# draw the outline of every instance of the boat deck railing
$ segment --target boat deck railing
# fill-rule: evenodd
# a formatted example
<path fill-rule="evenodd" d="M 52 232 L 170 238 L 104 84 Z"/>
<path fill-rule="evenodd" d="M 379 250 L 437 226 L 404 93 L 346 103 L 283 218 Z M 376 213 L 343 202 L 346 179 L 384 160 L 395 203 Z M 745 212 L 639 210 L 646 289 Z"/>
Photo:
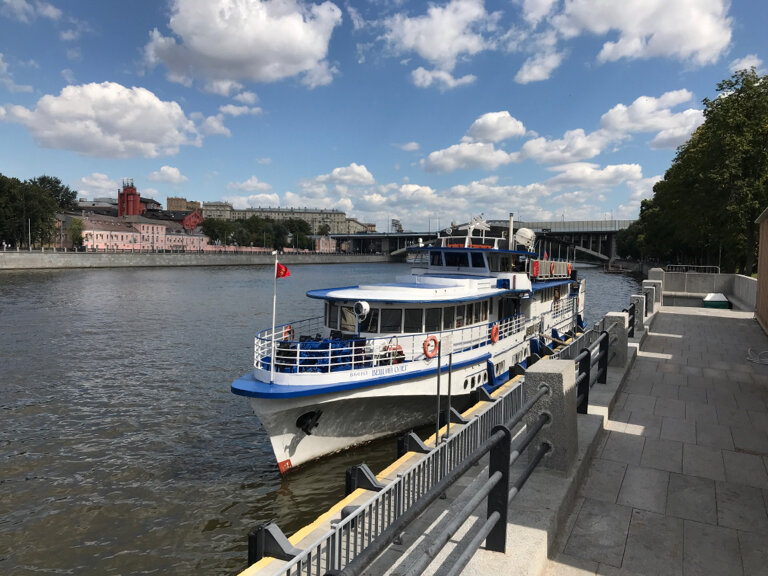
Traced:
<path fill-rule="evenodd" d="M 444 341 L 449 334 L 452 338 L 452 353 L 458 353 L 487 346 L 493 343 L 494 326 L 498 326 L 498 341 L 503 340 L 531 327 L 540 325 L 538 316 L 525 322 L 524 316 L 518 314 L 501 320 L 432 333 L 428 332 L 372 338 L 340 333 L 328 333 L 321 317 L 286 324 L 261 332 L 255 337 L 254 358 L 254 368 L 269 370 L 272 357 L 272 339 L 274 334 L 275 371 L 281 373 L 319 373 L 361 369 L 400 364 L 428 359 L 424 343 L 433 335 Z M 556 319 L 575 312 L 575 299 L 569 298 L 563 301 L 561 308 L 554 313 Z"/>

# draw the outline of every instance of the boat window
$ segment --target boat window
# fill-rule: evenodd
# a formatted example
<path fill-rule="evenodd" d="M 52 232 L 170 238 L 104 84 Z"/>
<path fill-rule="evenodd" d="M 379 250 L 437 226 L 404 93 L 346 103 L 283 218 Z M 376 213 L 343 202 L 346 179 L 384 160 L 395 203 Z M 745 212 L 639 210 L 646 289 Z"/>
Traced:
<path fill-rule="evenodd" d="M 441 327 L 441 316 L 442 308 L 429 308 L 425 310 L 425 332 L 433 332 L 440 331 Z"/>
<path fill-rule="evenodd" d="M 379 308 L 372 308 L 367 316 L 363 320 L 361 323 L 361 331 L 371 333 L 378 333 L 379 312 Z"/>
<path fill-rule="evenodd" d="M 347 332 L 357 332 L 357 327 L 356 318 L 352 307 L 342 306 L 340 309 L 341 313 L 340 324 L 340 330 Z"/>
<path fill-rule="evenodd" d="M 470 325 L 474 323 L 475 322 L 474 307 L 472 303 L 470 303 L 466 305 L 466 325 Z"/>
<path fill-rule="evenodd" d="M 481 319 L 482 321 L 486 321 L 488 320 L 489 310 L 489 302 L 486 300 L 481 303 L 482 305 Z"/>
<path fill-rule="evenodd" d="M 383 308 L 381 311 L 381 316 L 380 329 L 381 333 L 397 333 L 401 332 L 402 313 L 402 309 L 397 309 Z"/>
<path fill-rule="evenodd" d="M 445 267 L 469 267 L 468 258 L 468 254 L 465 252 L 444 252 L 445 260 Z"/>
<path fill-rule="evenodd" d="M 430 255 L 430 264 L 433 266 L 439 266 L 441 267 L 443 265 L 442 260 L 442 252 L 438 251 L 433 251 Z"/>
<path fill-rule="evenodd" d="M 422 332 L 422 309 L 405 309 L 405 313 L 404 332 L 409 333 L 417 333 Z"/>
<path fill-rule="evenodd" d="M 455 306 L 449 306 L 444 309 L 444 319 L 443 328 L 446 330 L 450 330 L 454 328 L 455 310 Z"/>
<path fill-rule="evenodd" d="M 478 252 L 471 252 L 472 266 L 474 268 L 485 268 L 485 262 L 482 253 Z"/>
<path fill-rule="evenodd" d="M 465 324 L 465 305 L 461 304 L 456 307 L 456 328 L 462 328 Z"/>
<path fill-rule="evenodd" d="M 329 328 L 334 329 L 338 329 L 338 306 L 328 301 L 327 306 L 327 319 L 326 323 Z"/>
<path fill-rule="evenodd" d="M 500 272 L 500 256 L 497 254 L 488 254 L 487 257 L 488 263 L 488 267 L 490 272 Z"/>

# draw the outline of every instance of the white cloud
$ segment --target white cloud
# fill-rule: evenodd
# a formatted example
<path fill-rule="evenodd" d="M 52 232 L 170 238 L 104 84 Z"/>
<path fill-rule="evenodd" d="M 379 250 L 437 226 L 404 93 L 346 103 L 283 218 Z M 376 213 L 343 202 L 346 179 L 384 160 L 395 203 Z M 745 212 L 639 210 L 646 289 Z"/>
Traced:
<path fill-rule="evenodd" d="M 181 146 L 200 146 L 201 139 L 193 124 L 176 102 L 162 101 L 147 89 L 137 87 L 127 88 L 117 83 L 106 82 L 64 87 L 59 96 L 47 95 L 40 98 L 34 110 L 17 105 L 10 108 L 8 119 L 25 125 L 38 145 L 48 148 L 65 149 L 85 155 L 104 157 L 154 157 L 176 154 Z"/>
<path fill-rule="evenodd" d="M 203 119 L 199 127 L 201 132 L 207 135 L 218 135 L 231 136 L 231 131 L 224 124 L 224 114 L 218 114 L 216 115 L 208 116 Z M 194 118 L 197 118 L 196 114 Z"/>
<path fill-rule="evenodd" d="M 443 88 L 451 88 L 474 81 L 474 76 L 468 75 L 455 79 L 451 73 L 456 65 L 458 59 L 474 55 L 493 46 L 491 42 L 483 36 L 483 32 L 494 27 L 497 15 L 486 13 L 482 0 L 451 0 L 448 4 L 441 6 L 430 4 L 425 15 L 410 17 L 399 13 L 387 19 L 384 23 L 386 30 L 384 38 L 390 47 L 398 54 L 407 54 L 413 52 L 434 66 L 436 70 L 430 71 L 420 67 L 412 73 L 413 82 L 420 87 L 425 87 L 435 83 L 441 84 Z"/>
<path fill-rule="evenodd" d="M 551 76 L 551 73 L 561 65 L 563 58 L 563 53 L 554 51 L 548 51 L 543 53 L 535 55 L 527 59 L 514 78 L 515 82 L 522 84 L 545 80 Z"/>
<path fill-rule="evenodd" d="M 598 155 L 606 144 L 611 141 L 610 134 L 604 131 L 599 131 L 588 134 L 582 129 L 568 130 L 561 139 L 549 140 L 543 137 L 534 138 L 525 142 L 520 152 L 522 158 L 529 159 L 542 163 L 564 164 L 592 158 Z"/>
<path fill-rule="evenodd" d="M 400 147 L 401 150 L 406 151 L 418 151 L 420 148 L 418 142 L 407 142 L 409 143 L 402 144 Z"/>
<path fill-rule="evenodd" d="M 4 119 L 6 112 L 5 108 L 2 106 L 0 106 L 0 120 Z"/>
<path fill-rule="evenodd" d="M 209 82 L 272 82 L 299 76 L 306 85 L 313 87 L 331 82 L 334 69 L 326 60 L 331 35 L 342 19 L 341 10 L 330 1 L 306 5 L 295 0 L 242 2 L 235 4 L 226 0 L 174 0 L 169 25 L 174 33 L 174 37 L 165 37 L 156 29 L 150 33 L 150 41 L 144 48 L 145 61 L 151 68 L 162 63 L 167 67 L 169 80 L 189 84 L 193 79 L 202 78 Z"/>
<path fill-rule="evenodd" d="M 237 101 L 247 105 L 255 105 L 258 101 L 258 97 L 255 93 L 248 91 L 244 91 L 232 97 Z"/>
<path fill-rule="evenodd" d="M 636 181 L 642 179 L 642 167 L 638 164 L 609 165 L 601 169 L 597 164 L 579 162 L 549 168 L 560 173 L 545 182 L 550 188 L 559 189 L 566 187 L 584 187 L 591 190 L 609 188 L 613 187 L 628 181 Z"/>
<path fill-rule="evenodd" d="M 75 84 L 76 81 L 75 78 L 74 72 L 70 69 L 62 69 L 61 74 L 62 78 L 69 84 Z"/>
<path fill-rule="evenodd" d="M 151 172 L 147 178 L 151 181 L 156 181 L 174 184 L 180 184 L 189 180 L 186 176 L 182 175 L 178 168 L 165 165 L 158 171 Z"/>
<path fill-rule="evenodd" d="M 10 93 L 28 92 L 32 92 L 33 88 L 32 86 L 16 84 L 11 73 L 9 72 L 7 63 L 4 61 L 3 54 L 0 52 L 0 85 L 4 86 Z"/>
<path fill-rule="evenodd" d="M 236 209 L 241 209 L 263 207 L 276 207 L 280 206 L 280 199 L 278 195 L 274 193 L 272 194 L 255 194 L 247 196 L 224 196 L 223 200 L 230 203 Z"/>
<path fill-rule="evenodd" d="M 262 113 L 262 109 L 259 107 L 239 106 L 228 104 L 230 105 L 224 105 L 219 108 L 220 112 L 224 114 L 229 115 L 236 117 L 243 115 L 258 115 Z"/>
<path fill-rule="evenodd" d="M 264 158 L 259 158 L 255 161 L 261 165 L 268 165 L 272 163 L 272 159 L 267 157 L 262 157 Z"/>
<path fill-rule="evenodd" d="M 597 58 L 602 62 L 615 61 L 623 58 L 632 59 L 645 59 L 655 57 L 668 57 L 703 65 L 716 62 L 729 46 L 731 39 L 731 20 L 727 14 L 730 4 L 729 0 L 625 0 L 621 2 L 608 2 L 593 0 L 572 0 L 566 4 L 563 12 L 550 19 L 562 37 L 570 38 L 586 33 L 602 36 L 617 31 L 619 40 L 605 42 Z"/>
<path fill-rule="evenodd" d="M 495 148 L 494 144 L 483 142 L 463 142 L 444 149 L 435 151 L 429 154 L 426 158 L 421 160 L 422 167 L 429 172 L 451 172 L 462 169 L 480 169 L 493 170 L 501 166 L 517 161 L 518 157 L 517 153 L 509 153 Z"/>
<path fill-rule="evenodd" d="M 434 84 L 438 86 L 441 90 L 452 89 L 459 86 L 471 84 L 476 80 L 476 76 L 469 74 L 456 79 L 451 73 L 443 70 L 427 70 L 421 66 L 411 72 L 412 80 L 415 86 L 422 88 L 426 88 Z"/>
<path fill-rule="evenodd" d="M 601 126 L 605 129 L 619 135 L 635 132 L 657 132 L 656 136 L 651 143 L 651 148 L 675 148 L 686 141 L 690 135 L 704 120 L 702 110 L 690 109 L 675 114 L 669 109 L 692 99 L 692 94 L 686 90 L 678 90 L 665 93 L 658 98 L 643 96 L 639 97 L 630 105 L 618 104 L 601 116 Z"/>
<path fill-rule="evenodd" d="M 556 2 L 556 0 L 523 0 L 522 5 L 524 19 L 530 24 L 535 27 L 541 20 L 548 16 Z"/>
<path fill-rule="evenodd" d="M 92 199 L 96 197 L 117 197 L 117 191 L 120 186 L 118 181 L 110 178 L 104 173 L 94 172 L 89 175 L 80 178 L 77 185 L 78 193 L 78 197 L 86 197 Z"/>
<path fill-rule="evenodd" d="M 484 114 L 474 121 L 467 132 L 467 136 L 473 140 L 477 141 L 492 142 L 497 142 L 511 138 L 525 135 L 525 128 L 522 122 L 512 117 L 508 111 L 501 111 L 497 112 L 491 112 Z"/>
<path fill-rule="evenodd" d="M 150 187 L 146 187 L 141 189 L 140 192 L 141 197 L 146 197 L 157 198 L 157 197 L 160 193 L 158 190 Z"/>
<path fill-rule="evenodd" d="M 353 162 L 348 166 L 335 168 L 330 174 L 320 175 L 315 180 L 320 183 L 326 183 L 357 186 L 366 186 L 374 184 L 375 180 L 373 176 L 364 165 L 359 165 Z"/>
<path fill-rule="evenodd" d="M 761 75 L 763 62 L 756 54 L 750 54 L 745 57 L 733 60 L 730 64 L 729 69 L 733 72 L 741 70 L 748 70 L 754 67 Z"/>
<path fill-rule="evenodd" d="M 248 180 L 241 182 L 229 182 L 227 185 L 227 189 L 238 190 L 248 192 L 265 192 L 271 190 L 272 186 L 266 182 L 262 182 L 255 176 L 251 176 Z"/>
<path fill-rule="evenodd" d="M 39 1 L 34 2 L 30 2 L 26 0 L 4 0 L 0 6 L 0 15 L 15 19 L 24 23 L 30 23 L 38 17 L 47 18 L 53 20 L 59 20 L 63 14 L 61 10 L 48 3 Z"/>

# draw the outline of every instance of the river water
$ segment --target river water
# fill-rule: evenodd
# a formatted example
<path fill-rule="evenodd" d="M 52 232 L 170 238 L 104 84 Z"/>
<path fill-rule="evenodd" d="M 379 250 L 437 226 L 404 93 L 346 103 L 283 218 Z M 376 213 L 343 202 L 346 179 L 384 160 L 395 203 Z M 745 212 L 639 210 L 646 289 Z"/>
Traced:
<path fill-rule="evenodd" d="M 271 325 L 272 267 L 153 269 L 155 268 L 7 272 L 0 275 L 0 574 L 234 574 L 245 567 L 248 530 L 259 523 L 273 519 L 289 535 L 343 497 L 345 468 L 364 461 L 376 472 L 395 459 L 395 440 L 381 441 L 301 468 L 281 479 L 268 442 L 246 399 L 229 393 L 230 382 L 250 370 L 254 333 Z M 308 289 L 390 280 L 408 269 L 402 264 L 294 265 L 291 277 L 278 280 L 278 323 L 321 314 L 321 303 L 303 296 Z M 629 306 L 629 296 L 638 292 L 638 281 L 626 276 L 603 274 L 600 268 L 586 268 L 579 271 L 587 280 L 587 320 L 595 321 L 607 312 Z"/>

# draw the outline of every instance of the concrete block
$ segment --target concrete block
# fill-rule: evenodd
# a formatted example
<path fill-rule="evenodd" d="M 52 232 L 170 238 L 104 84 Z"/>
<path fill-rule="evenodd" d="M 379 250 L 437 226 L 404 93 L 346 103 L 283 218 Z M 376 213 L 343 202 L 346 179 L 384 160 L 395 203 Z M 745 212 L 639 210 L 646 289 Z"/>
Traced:
<path fill-rule="evenodd" d="M 606 321 L 606 326 L 608 327 L 611 341 L 616 340 L 614 347 L 615 354 L 609 363 L 609 365 L 623 368 L 627 361 L 628 355 L 628 340 L 627 333 L 629 318 L 628 313 L 622 312 L 611 312 L 605 315 Z"/>
<path fill-rule="evenodd" d="M 642 294 L 630 296 L 630 303 L 635 305 L 635 333 L 634 338 L 639 339 L 644 329 L 644 324 L 643 322 L 645 314 L 645 296 Z"/>
<path fill-rule="evenodd" d="M 633 466 L 628 466 L 617 500 L 618 504 L 638 509 L 647 510 L 663 514 L 666 508 L 667 491 L 669 480 L 669 472 L 657 469 Z"/>
<path fill-rule="evenodd" d="M 764 463 L 763 458 L 759 455 L 723 450 L 723 456 L 727 481 L 731 483 L 741 484 L 758 488 L 768 489 L 768 475 Z"/>
<path fill-rule="evenodd" d="M 684 574 L 694 574 L 699 576 L 743 574 L 737 534 L 735 530 L 686 520 L 684 524 L 684 553 L 683 564 Z"/>
<path fill-rule="evenodd" d="M 683 520 L 642 510 L 633 510 L 622 568 L 633 572 L 658 575 L 683 575 Z"/>
<path fill-rule="evenodd" d="M 691 444 L 685 444 L 683 448 L 683 472 L 684 474 L 697 476 L 719 481 L 725 480 L 725 474 L 721 450 L 711 448 L 698 446 Z"/>
<path fill-rule="evenodd" d="M 716 482 L 718 525 L 753 532 L 768 533 L 768 517 L 760 488 L 753 487 L 723 482 Z"/>
<path fill-rule="evenodd" d="M 662 301 L 662 293 L 663 295 L 662 286 L 663 285 L 662 281 L 654 280 L 643 280 L 643 286 L 654 286 L 654 302 L 656 305 L 656 310 L 661 305 Z"/>
<path fill-rule="evenodd" d="M 565 548 L 564 552 L 571 555 L 611 565 L 617 567 L 621 566 L 631 515 L 631 508 L 614 504 L 586 499 L 580 510 L 576 521 Z"/>
<path fill-rule="evenodd" d="M 656 311 L 655 300 L 656 285 L 647 284 L 647 281 L 643 281 L 642 290 L 646 298 L 646 310 L 648 315 L 652 314 Z"/>
<path fill-rule="evenodd" d="M 550 390 L 526 416 L 525 422 L 529 427 L 537 421 L 540 413 L 547 412 L 551 417 L 550 422 L 542 429 L 534 443 L 548 442 L 552 448 L 542 461 L 541 465 L 558 471 L 564 474 L 569 474 L 578 453 L 575 374 L 573 362 L 564 360 L 549 360 L 545 362 L 538 362 L 528 369 L 525 376 L 525 390 L 526 400 L 537 393 L 542 386 L 547 386 Z M 528 448 L 531 458 L 535 451 Z"/>
<path fill-rule="evenodd" d="M 662 291 L 667 290 L 666 286 L 666 282 L 667 274 L 662 268 L 651 268 L 648 272 L 648 280 L 659 281 L 662 283 Z"/>
<path fill-rule="evenodd" d="M 680 518 L 713 524 L 717 524 L 717 510 L 715 488 L 715 482 L 710 479 L 671 473 L 667 496 L 666 514 Z"/>

